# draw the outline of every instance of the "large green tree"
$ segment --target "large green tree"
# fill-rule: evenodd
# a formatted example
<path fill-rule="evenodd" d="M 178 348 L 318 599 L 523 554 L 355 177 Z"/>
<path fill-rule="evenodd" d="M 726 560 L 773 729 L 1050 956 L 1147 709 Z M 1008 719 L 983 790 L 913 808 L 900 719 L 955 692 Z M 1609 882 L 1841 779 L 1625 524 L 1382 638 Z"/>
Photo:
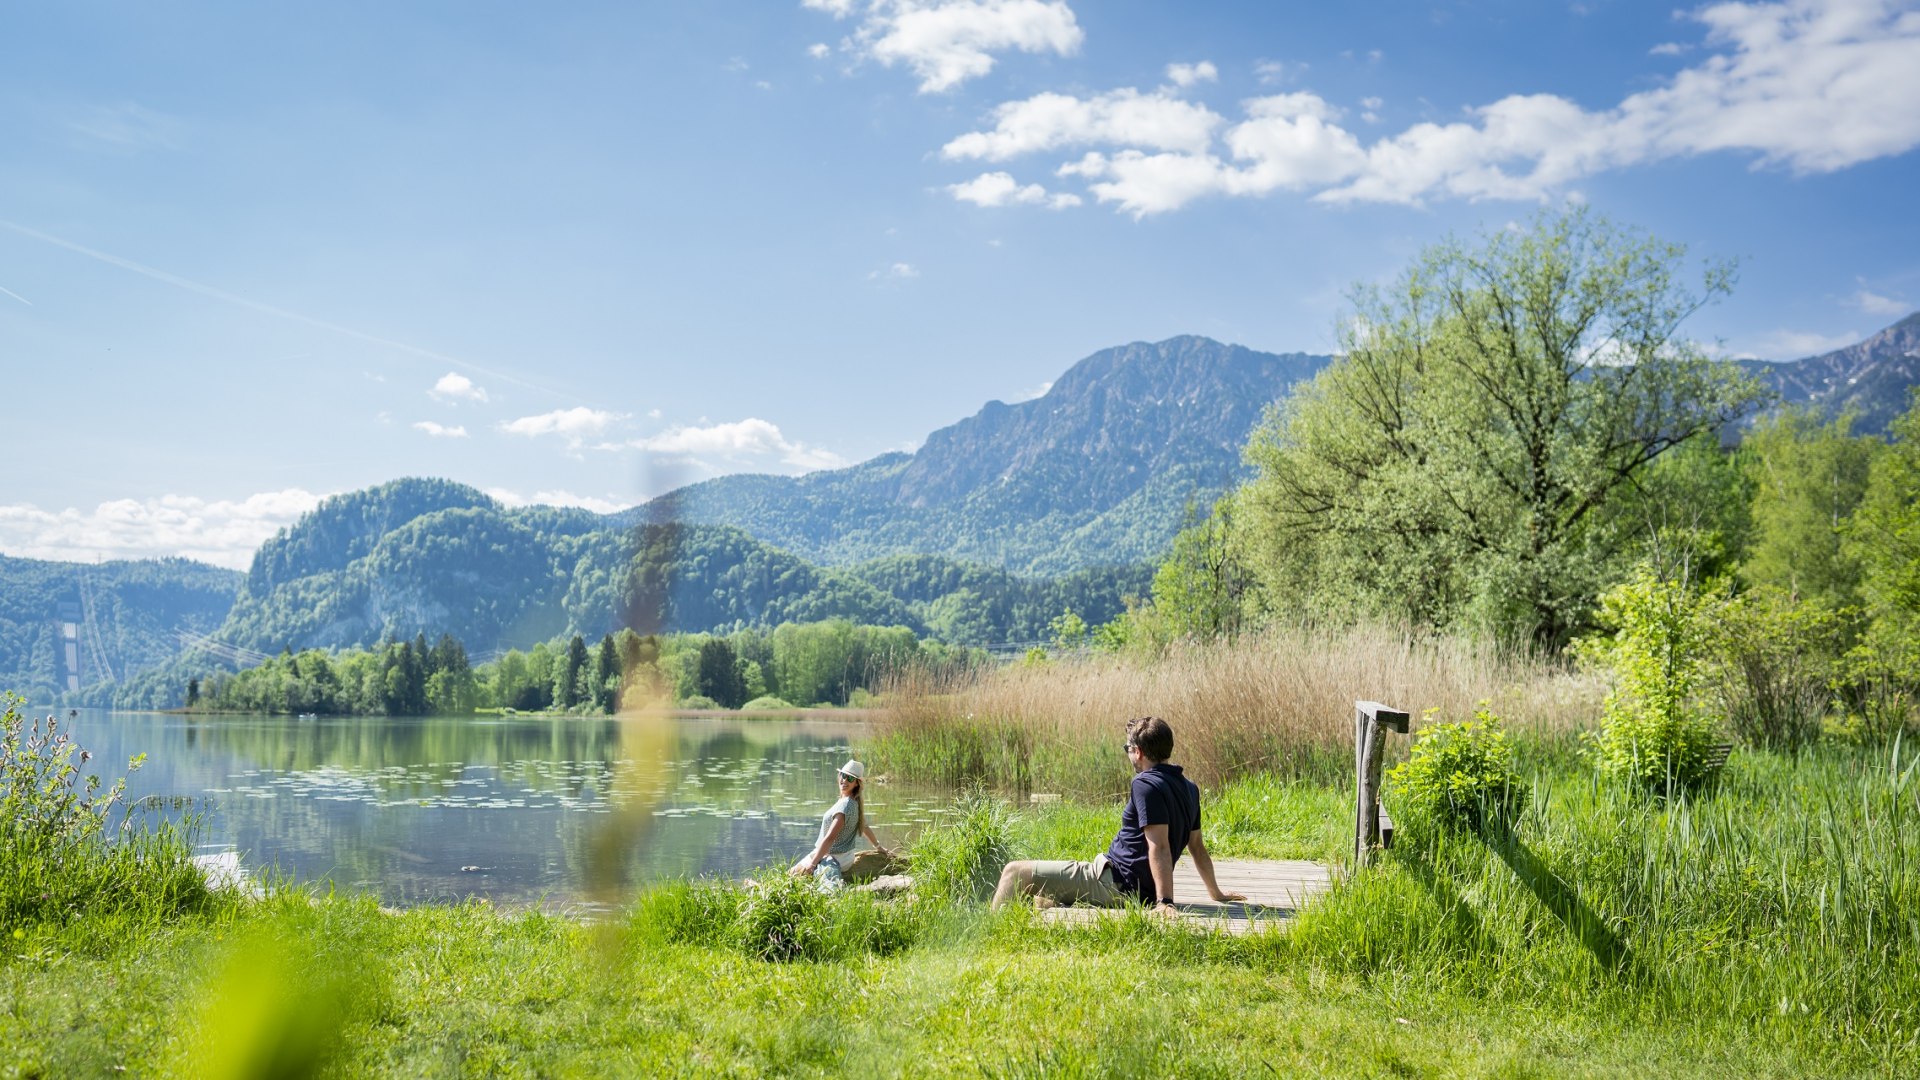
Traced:
<path fill-rule="evenodd" d="M 1684 249 L 1615 226 L 1578 208 L 1540 216 L 1528 230 L 1501 230 L 1472 245 L 1451 239 L 1426 251 L 1393 287 L 1356 289 L 1342 357 L 1271 413 L 1247 448 L 1257 472 L 1239 500 L 1265 603 L 1277 610 L 1343 617 L 1386 615 L 1429 625 L 1471 623 L 1552 649 L 1587 621 L 1598 592 L 1614 574 L 1631 525 L 1613 514 L 1618 499 L 1664 451 L 1741 416 L 1761 395 L 1756 382 L 1679 336 L 1683 320 L 1731 287 L 1731 268 L 1709 265 L 1696 286 L 1682 283 Z"/>
<path fill-rule="evenodd" d="M 1863 547 L 1846 543 L 1848 522 L 1866 494 L 1875 456 L 1885 446 L 1878 439 L 1853 437 L 1850 414 L 1826 421 L 1813 409 L 1785 409 L 1757 425 L 1745 442 L 1756 485 L 1752 514 L 1754 527 L 1750 553 L 1740 575 L 1749 585 L 1774 588 L 1794 597 L 1841 607 L 1858 601 Z"/>

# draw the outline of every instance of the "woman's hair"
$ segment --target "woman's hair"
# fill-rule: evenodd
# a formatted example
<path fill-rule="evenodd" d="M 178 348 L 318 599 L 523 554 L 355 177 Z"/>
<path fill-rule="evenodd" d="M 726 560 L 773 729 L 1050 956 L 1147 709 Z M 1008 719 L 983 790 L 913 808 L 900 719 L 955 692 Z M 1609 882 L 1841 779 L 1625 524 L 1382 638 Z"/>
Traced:
<path fill-rule="evenodd" d="M 847 777 L 848 781 L 855 786 L 852 795 L 856 803 L 857 818 L 851 823 L 856 835 L 864 821 L 864 780 L 859 778 Z"/>

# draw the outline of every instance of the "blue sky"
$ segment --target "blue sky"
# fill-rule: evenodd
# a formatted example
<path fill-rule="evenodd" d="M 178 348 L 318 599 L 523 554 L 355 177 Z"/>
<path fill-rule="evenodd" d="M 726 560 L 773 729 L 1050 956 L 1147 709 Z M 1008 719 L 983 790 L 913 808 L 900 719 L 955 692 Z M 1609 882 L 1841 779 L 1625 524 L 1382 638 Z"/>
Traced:
<path fill-rule="evenodd" d="M 1456 3 L 1344 5 L 1039 0 L 698 0 L 640 5 L 75 3 L 0 11 L 0 375 L 11 438 L 0 467 L 0 552 L 54 559 L 185 554 L 239 567 L 260 540 L 326 495 L 406 475 L 446 476 L 514 500 L 626 506 L 670 483 L 735 471 L 802 472 L 909 446 L 989 400 L 1032 397 L 1075 360 L 1105 346 L 1195 332 L 1269 351 L 1331 351 L 1350 285 L 1393 278 L 1425 244 L 1506 224 L 1572 198 L 1705 256 L 1741 260 L 1737 291 L 1687 328 L 1733 353 L 1788 360 L 1854 341 L 1920 306 L 1920 7 L 1913 3 Z"/>

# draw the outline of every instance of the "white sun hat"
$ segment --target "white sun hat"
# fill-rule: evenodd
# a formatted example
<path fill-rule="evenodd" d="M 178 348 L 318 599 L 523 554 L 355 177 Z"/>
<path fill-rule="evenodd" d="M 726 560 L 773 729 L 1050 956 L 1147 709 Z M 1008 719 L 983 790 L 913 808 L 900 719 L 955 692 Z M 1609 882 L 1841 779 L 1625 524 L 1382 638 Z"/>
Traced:
<path fill-rule="evenodd" d="M 837 771 L 841 774 L 856 780 L 864 780 L 864 765 L 856 759 L 850 759 Z"/>

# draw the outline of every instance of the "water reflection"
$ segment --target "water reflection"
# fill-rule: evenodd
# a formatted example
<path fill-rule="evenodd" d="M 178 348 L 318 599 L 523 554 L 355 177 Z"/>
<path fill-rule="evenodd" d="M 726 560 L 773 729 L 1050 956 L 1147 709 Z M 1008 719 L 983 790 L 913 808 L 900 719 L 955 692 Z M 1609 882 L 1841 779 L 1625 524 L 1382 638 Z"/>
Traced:
<path fill-rule="evenodd" d="M 804 852 L 835 793 L 834 774 L 860 729 L 854 723 L 813 720 L 742 720 L 645 715 L 612 719 L 558 718 L 296 719 L 260 716 L 193 718 L 147 714 L 81 714 L 75 736 L 109 763 L 144 751 L 149 762 L 128 784 L 131 797 L 151 797 L 152 813 L 178 815 L 182 804 L 204 815 L 203 850 L 237 850 L 249 868 L 271 867 L 298 880 L 373 892 L 385 902 L 403 904 L 476 897 L 509 903 L 578 903 L 588 897 L 595 843 L 614 836 L 618 879 L 629 882 L 688 876 L 737 875 L 758 867 L 784 865 Z M 939 794 L 874 784 L 866 802 L 884 842 L 891 845 L 931 817 L 945 801 Z"/>

